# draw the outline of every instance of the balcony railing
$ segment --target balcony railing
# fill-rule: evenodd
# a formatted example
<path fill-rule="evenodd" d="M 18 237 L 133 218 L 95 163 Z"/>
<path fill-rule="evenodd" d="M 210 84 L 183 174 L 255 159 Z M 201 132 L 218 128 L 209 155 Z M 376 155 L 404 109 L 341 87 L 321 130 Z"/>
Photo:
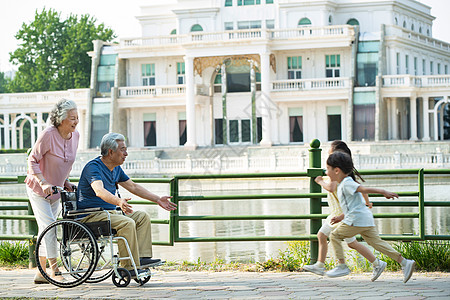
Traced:
<path fill-rule="evenodd" d="M 170 85 L 166 86 L 149 86 L 127 87 L 119 87 L 119 97 L 130 97 L 151 96 L 162 96 L 181 95 L 185 94 L 186 90 L 185 85 Z"/>
<path fill-rule="evenodd" d="M 259 28 L 255 29 L 237 30 L 233 30 L 217 32 L 196 32 L 187 34 L 177 35 L 133 38 L 120 39 L 120 47 L 160 46 L 169 45 L 179 45 L 202 42 L 231 41 L 255 39 L 270 39 L 274 40 L 287 39 L 299 39 L 308 37 L 323 38 L 328 38 L 331 36 L 354 36 L 354 30 L 352 26 L 346 25 L 334 25 L 336 26 L 312 27 L 305 27 L 286 29 L 263 29 Z"/>
<path fill-rule="evenodd" d="M 350 87 L 350 78 L 321 78 L 319 79 L 311 79 L 289 80 L 278 80 L 272 82 L 272 91 L 291 91 L 306 90 L 323 89 L 346 88 Z"/>
<path fill-rule="evenodd" d="M 61 99 L 64 98 L 70 99 L 75 101 L 80 100 L 84 101 L 89 98 L 90 90 L 88 89 L 73 89 L 65 91 L 39 92 L 25 93 L 0 94 L 0 105 L 35 105 L 36 103 L 43 104 L 49 103 L 49 104 L 53 105 Z"/>
<path fill-rule="evenodd" d="M 385 75 L 382 77 L 383 87 L 450 87 L 450 75 L 433 75 L 423 76 L 401 75 Z"/>
<path fill-rule="evenodd" d="M 419 33 L 397 26 L 393 25 L 386 25 L 386 36 L 399 36 L 411 40 L 415 43 L 417 43 L 443 50 L 449 52 L 450 52 L 450 44 Z"/>

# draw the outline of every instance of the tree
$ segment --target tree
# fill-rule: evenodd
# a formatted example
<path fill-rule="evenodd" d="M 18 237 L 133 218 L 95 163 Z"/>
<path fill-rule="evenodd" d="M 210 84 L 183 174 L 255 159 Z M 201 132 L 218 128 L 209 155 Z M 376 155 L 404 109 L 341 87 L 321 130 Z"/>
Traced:
<path fill-rule="evenodd" d="M 102 23 L 97 26 L 95 18 L 87 14 L 80 17 L 71 14 L 66 20 L 61 20 L 61 14 L 52 9 L 47 10 L 44 8 L 40 14 L 36 11 L 34 20 L 28 25 L 24 23 L 15 36 L 17 40 L 22 41 L 18 49 L 10 54 L 10 61 L 19 67 L 15 77 L 9 86 L 10 92 L 29 92 L 63 90 L 74 88 L 84 88 L 89 87 L 90 80 L 91 62 L 87 52 L 93 50 L 92 40 L 110 41 L 116 37 L 113 30 L 107 27 Z"/>
<path fill-rule="evenodd" d="M 0 93 L 7 93 L 8 91 L 8 86 L 10 82 L 10 79 L 7 77 L 4 76 L 6 75 L 2 72 L 0 72 Z"/>

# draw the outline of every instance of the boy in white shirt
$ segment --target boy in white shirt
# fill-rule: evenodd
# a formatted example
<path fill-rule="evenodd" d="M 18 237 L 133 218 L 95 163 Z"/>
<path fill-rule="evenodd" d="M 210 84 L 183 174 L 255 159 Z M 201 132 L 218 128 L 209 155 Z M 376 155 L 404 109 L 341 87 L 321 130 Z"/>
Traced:
<path fill-rule="evenodd" d="M 330 240 L 335 252 L 337 259 L 344 259 L 344 254 L 341 240 L 347 238 L 360 234 L 368 244 L 378 251 L 388 256 L 402 265 L 404 276 L 403 282 L 405 283 L 410 279 L 415 267 L 415 261 L 404 258 L 385 241 L 380 238 L 375 226 L 373 215 L 366 205 L 361 193 L 376 193 L 384 195 L 388 199 L 395 198 L 399 195 L 382 189 L 363 187 L 348 176 L 353 170 L 353 164 L 352 159 L 348 154 L 338 151 L 331 154 L 327 160 L 327 175 L 332 181 L 336 181 L 340 184 L 337 189 L 338 198 L 342 208 L 343 214 L 332 218 L 331 223 L 343 222 L 330 234 Z M 341 265 L 331 271 L 336 277 L 339 273 Z M 341 276 L 347 275 L 347 272 L 344 268 Z"/>

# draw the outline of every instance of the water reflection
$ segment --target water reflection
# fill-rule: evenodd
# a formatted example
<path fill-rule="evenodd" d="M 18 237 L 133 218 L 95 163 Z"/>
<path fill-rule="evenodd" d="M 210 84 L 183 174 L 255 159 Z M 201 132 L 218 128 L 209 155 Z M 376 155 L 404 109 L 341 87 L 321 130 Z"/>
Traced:
<path fill-rule="evenodd" d="M 194 261 L 199 258 L 203 261 L 210 262 L 218 258 L 228 261 L 263 261 L 278 255 L 279 250 L 285 249 L 287 243 L 275 241 L 272 242 L 218 242 L 176 243 L 174 247 L 164 246 L 154 246 L 154 256 L 173 261 Z M 202 221 L 180 222 L 180 237 L 269 236 L 293 236 L 309 234 L 309 220 L 270 220 L 266 221 L 245 220 L 241 221 Z M 309 213 L 309 199 L 266 199 L 260 200 L 188 201 L 180 203 L 179 210 L 180 215 L 198 216 L 203 215 L 288 215 Z M 181 181 L 180 186 L 180 195 L 261 194 L 275 194 L 308 193 L 309 181 L 303 178 L 273 179 L 261 180 L 201 180 Z M 428 207 L 425 209 L 426 219 L 426 234 L 450 234 L 450 208 Z M 417 191 L 417 177 L 401 176 L 387 180 L 376 176 L 367 176 L 365 185 L 384 188 L 394 191 Z M 418 232 L 418 219 L 375 219 L 381 234 L 405 234 Z M 425 193 L 426 200 L 449 201 L 450 190 L 449 177 L 435 177 L 426 181 Z M 28 225 L 26 221 L 0 220 L 0 234 L 28 234 Z M 26 196 L 24 184 L 1 184 L 0 189 L 0 196 Z M 168 219 L 169 213 L 154 206 L 135 205 L 135 209 L 144 209 L 155 219 Z M 418 212 L 418 207 L 374 207 L 373 213 Z M 153 228 L 153 240 L 168 241 L 168 226 L 155 224 Z M 160 195 L 169 194 L 169 186 L 165 184 L 144 184 L 147 188 Z M 26 211 L 0 211 L 1 214 L 26 214 Z M 413 197 L 403 197 L 394 201 L 417 200 Z M 134 197 L 122 189 L 122 197 Z M 13 202 L 4 202 L 0 205 L 20 205 Z M 328 207 L 324 207 L 323 212 L 328 214 Z M 373 202 L 385 199 L 371 198 Z"/>

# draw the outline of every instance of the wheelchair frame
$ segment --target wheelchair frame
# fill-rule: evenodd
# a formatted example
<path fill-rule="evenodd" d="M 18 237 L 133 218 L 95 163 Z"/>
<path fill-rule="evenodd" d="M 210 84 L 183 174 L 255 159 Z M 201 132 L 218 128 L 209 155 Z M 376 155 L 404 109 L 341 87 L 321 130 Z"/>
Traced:
<path fill-rule="evenodd" d="M 92 283 L 100 282 L 112 276 L 113 283 L 118 287 L 124 287 L 128 286 L 132 278 L 141 286 L 150 280 L 152 274 L 149 267 L 154 267 L 158 265 L 149 266 L 143 269 L 138 269 L 134 261 L 128 242 L 125 237 L 114 236 L 115 232 L 111 227 L 110 213 L 102 208 L 78 209 L 76 193 L 66 191 L 61 187 L 53 187 L 53 193 L 60 191 L 62 208 L 62 220 L 58 220 L 49 225 L 40 235 L 36 244 L 36 260 L 39 271 L 46 280 L 56 286 L 69 288 L 77 286 L 85 282 Z M 39 251 L 49 240 L 56 239 L 58 257 L 47 259 L 50 263 L 50 268 L 43 267 L 39 258 Z M 107 221 L 89 222 L 81 222 L 80 218 L 93 213 L 107 213 Z M 120 257 L 114 253 L 114 241 L 123 241 L 128 253 L 127 257 Z M 132 277 L 129 270 L 119 267 L 119 262 L 123 260 L 131 260 L 135 276 Z M 108 261 L 102 256 L 106 252 L 110 252 L 111 256 Z M 58 272 L 51 274 L 49 270 L 57 268 Z M 102 266 L 97 266 L 102 258 Z M 97 243 L 101 243 L 100 250 Z M 111 268 L 105 268 L 108 264 Z M 99 271 L 100 275 L 94 273 Z M 109 249 L 105 250 L 109 245 Z"/>

